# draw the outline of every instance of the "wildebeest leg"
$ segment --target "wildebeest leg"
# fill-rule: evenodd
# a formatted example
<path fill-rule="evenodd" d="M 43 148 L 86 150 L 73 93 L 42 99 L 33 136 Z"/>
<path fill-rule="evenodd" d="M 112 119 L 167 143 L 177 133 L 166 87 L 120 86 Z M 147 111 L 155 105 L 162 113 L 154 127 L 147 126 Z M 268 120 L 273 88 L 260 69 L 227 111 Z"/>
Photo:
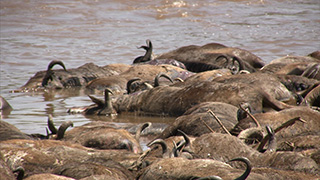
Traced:
<path fill-rule="evenodd" d="M 268 133 L 269 139 L 268 147 L 266 151 L 275 152 L 277 148 L 277 144 L 275 135 L 275 131 L 269 126 L 266 126 L 266 129 Z"/>
<path fill-rule="evenodd" d="M 261 126 L 259 122 L 257 120 L 251 113 L 251 108 L 250 104 L 246 103 L 243 103 L 239 105 L 240 109 L 243 111 L 248 115 L 249 115 L 250 118 L 254 121 L 258 128 L 262 127 Z M 239 114 L 242 114 L 238 112 L 240 111 L 236 112 L 238 113 L 238 122 L 239 120 Z"/>
<path fill-rule="evenodd" d="M 221 127 L 227 134 L 232 135 L 230 133 L 222 123 L 220 119 L 209 109 L 208 111 L 216 120 Z"/>
<path fill-rule="evenodd" d="M 276 133 L 283 129 L 284 128 L 288 127 L 294 124 L 296 121 L 305 122 L 305 121 L 300 118 L 300 117 L 296 117 L 294 118 L 289 120 L 284 123 L 278 127 L 274 130 L 274 133 Z M 260 144 L 257 149 L 258 151 L 262 151 L 264 146 L 265 146 L 266 142 L 269 140 L 270 136 L 269 134 L 265 136 L 262 140 Z"/>
<path fill-rule="evenodd" d="M 301 76 L 307 77 L 309 78 L 318 79 L 319 81 L 320 75 L 320 63 L 317 63 L 309 65 L 306 69 L 302 74 Z"/>
<path fill-rule="evenodd" d="M 318 85 L 318 86 L 314 88 L 309 92 L 307 94 L 304 98 L 301 104 L 304 105 L 312 106 L 316 106 L 320 107 L 320 85 Z"/>
<path fill-rule="evenodd" d="M 274 109 L 275 110 L 279 111 L 284 109 L 294 107 L 292 106 L 287 104 L 280 101 L 279 101 L 273 97 L 268 94 L 264 92 L 262 92 L 263 96 L 262 102 L 263 106 L 268 106 Z"/>

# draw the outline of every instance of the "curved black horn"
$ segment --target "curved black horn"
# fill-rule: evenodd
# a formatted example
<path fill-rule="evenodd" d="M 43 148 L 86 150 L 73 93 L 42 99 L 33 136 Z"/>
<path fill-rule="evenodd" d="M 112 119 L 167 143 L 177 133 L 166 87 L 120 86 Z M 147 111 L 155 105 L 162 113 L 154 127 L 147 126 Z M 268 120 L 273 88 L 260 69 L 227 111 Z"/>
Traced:
<path fill-rule="evenodd" d="M 244 70 L 244 65 L 243 61 L 237 58 L 238 57 L 233 57 L 232 60 L 233 65 L 235 61 L 237 61 L 239 65 L 239 69 L 238 72 L 241 72 L 239 71 Z"/>
<path fill-rule="evenodd" d="M 50 62 L 48 66 L 47 71 L 51 70 L 54 66 L 58 64 L 59 65 L 62 67 L 63 67 L 64 70 L 67 71 L 65 66 L 63 62 L 62 61 L 54 60 Z"/>
<path fill-rule="evenodd" d="M 154 82 L 154 87 L 158 87 L 160 85 L 159 82 L 160 77 L 164 77 L 170 81 L 172 84 L 173 82 L 174 81 L 170 78 L 172 77 L 170 77 L 166 74 L 162 73 L 160 73 L 155 77 Z"/>
<path fill-rule="evenodd" d="M 127 89 L 127 94 L 130 94 L 132 92 L 132 88 L 131 87 L 132 83 L 136 81 L 141 80 L 140 78 L 133 78 L 135 79 L 130 79 L 127 83 L 126 87 Z"/>
<path fill-rule="evenodd" d="M 229 60 L 227 56 L 223 55 L 219 55 L 215 60 L 215 61 L 219 61 L 220 58 L 222 58 L 226 59 L 226 66 L 229 62 Z"/>
<path fill-rule="evenodd" d="M 181 133 L 183 135 L 185 142 L 185 146 L 187 146 L 191 144 L 190 138 L 189 138 L 187 134 L 182 131 L 178 129 L 177 131 Z"/>
<path fill-rule="evenodd" d="M 160 144 L 162 148 L 162 153 L 165 154 L 168 150 L 168 149 L 167 145 L 165 141 L 161 139 L 155 139 L 155 140 L 151 142 L 148 144 L 146 145 L 149 147 L 150 147 L 155 144 Z"/>
<path fill-rule="evenodd" d="M 266 151 L 272 151 L 270 152 L 276 151 L 277 144 L 275 135 L 275 131 L 269 126 L 267 124 L 266 129 L 269 136 L 268 147 Z"/>
<path fill-rule="evenodd" d="M 67 129 L 67 128 L 71 126 L 72 128 L 73 126 L 73 122 L 71 121 L 66 121 L 68 122 L 63 122 L 60 127 L 59 127 L 57 136 L 56 140 L 61 140 L 64 136 L 65 132 Z"/>
<path fill-rule="evenodd" d="M 48 115 L 48 119 L 47 123 L 48 127 L 52 134 L 57 134 L 58 131 L 55 126 L 53 122 L 53 118 L 51 114 Z"/>
<path fill-rule="evenodd" d="M 229 161 L 229 162 L 236 161 L 240 161 L 245 163 L 246 165 L 246 169 L 244 173 L 239 177 L 234 180 L 245 180 L 249 175 L 251 171 L 252 167 L 250 162 L 249 159 L 248 159 L 245 157 L 238 157 L 240 158 L 236 158 Z"/>
<path fill-rule="evenodd" d="M 145 122 L 147 123 L 142 123 L 144 124 L 140 125 L 136 132 L 135 137 L 135 138 L 139 143 L 140 136 L 142 131 L 148 127 L 149 127 L 153 124 L 150 122 Z"/>

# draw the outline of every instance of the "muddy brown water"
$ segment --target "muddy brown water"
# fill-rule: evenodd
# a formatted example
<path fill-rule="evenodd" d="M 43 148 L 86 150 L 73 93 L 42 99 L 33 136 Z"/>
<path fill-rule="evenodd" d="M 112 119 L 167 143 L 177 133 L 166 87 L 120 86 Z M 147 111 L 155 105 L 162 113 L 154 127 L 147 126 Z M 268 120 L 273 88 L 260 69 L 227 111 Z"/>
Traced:
<path fill-rule="evenodd" d="M 0 26 L 1 94 L 14 108 L 10 115 L 0 117 L 27 133 L 45 133 L 47 115 L 52 114 L 57 127 L 64 121 L 72 120 L 76 126 L 95 120 L 103 120 L 118 123 L 138 123 L 148 121 L 162 123 L 171 123 L 175 118 L 151 117 L 142 117 L 122 115 L 114 119 L 103 117 L 86 117 L 80 114 L 68 114 L 67 109 L 74 106 L 81 106 L 90 105 L 91 102 L 85 93 L 79 92 L 36 93 L 32 92 L 24 93 L 10 93 L 10 91 L 17 89 L 23 85 L 38 71 L 46 69 L 48 64 L 51 60 L 62 60 L 68 68 L 77 67 L 89 62 L 102 66 L 113 63 L 120 63 L 131 64 L 134 58 L 144 54 L 143 50 L 135 48 L 145 44 L 146 39 L 152 40 L 155 54 L 160 54 L 182 46 L 194 44 L 203 45 L 207 43 L 216 42 L 229 46 L 242 48 L 248 50 L 257 55 L 267 63 L 274 59 L 287 55 L 306 55 L 320 48 L 320 0 L 204 0 L 200 1 L 186 0 L 157 0 L 153 1 L 145 0 L 126 1 L 122 0 L 90 0 L 78 1 L 74 0 L 64 1 L 52 0 L 48 1 L 38 0 L 0 0 Z"/>

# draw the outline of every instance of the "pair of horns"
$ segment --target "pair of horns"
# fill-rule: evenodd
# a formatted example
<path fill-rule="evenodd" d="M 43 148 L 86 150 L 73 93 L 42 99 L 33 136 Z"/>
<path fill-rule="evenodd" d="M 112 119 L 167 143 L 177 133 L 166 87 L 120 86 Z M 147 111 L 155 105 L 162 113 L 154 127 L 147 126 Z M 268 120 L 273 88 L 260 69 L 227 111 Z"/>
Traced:
<path fill-rule="evenodd" d="M 63 122 L 60 126 L 58 130 L 56 128 L 53 122 L 52 116 L 51 113 L 48 117 L 48 124 L 49 130 L 50 130 L 52 134 L 57 134 L 56 140 L 61 140 L 64 136 L 65 132 L 69 127 L 73 127 L 73 122 L 71 121 Z M 48 131 L 47 129 L 47 133 L 48 135 Z"/>
<path fill-rule="evenodd" d="M 50 62 L 47 69 L 46 73 L 42 81 L 42 86 L 44 87 L 48 85 L 49 80 L 53 80 L 52 74 L 53 75 L 52 69 L 55 65 L 59 65 L 66 71 L 67 71 L 65 66 L 63 62 L 62 61 L 54 60 Z"/>

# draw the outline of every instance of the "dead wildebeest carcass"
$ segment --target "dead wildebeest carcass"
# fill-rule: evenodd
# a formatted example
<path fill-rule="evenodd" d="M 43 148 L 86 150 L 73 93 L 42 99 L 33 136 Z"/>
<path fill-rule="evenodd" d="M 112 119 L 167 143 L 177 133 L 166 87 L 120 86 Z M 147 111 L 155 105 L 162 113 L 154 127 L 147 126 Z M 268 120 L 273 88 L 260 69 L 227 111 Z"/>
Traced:
<path fill-rule="evenodd" d="M 319 168 L 315 161 L 308 157 L 306 157 L 299 153 L 295 152 L 271 152 L 261 153 L 254 149 L 248 146 L 238 138 L 227 134 L 215 133 L 208 133 L 196 138 L 193 142 L 192 146 L 193 148 L 194 156 L 198 158 L 208 158 L 223 161 L 237 157 L 241 156 L 246 157 L 249 159 L 254 167 L 268 167 L 280 169 L 285 170 L 297 171 L 315 174 L 320 173 Z"/>
<path fill-rule="evenodd" d="M 101 151 L 85 147 L 78 144 L 73 144 L 68 142 L 52 140 L 41 140 L 43 141 L 35 140 L 8 140 L 0 143 L 0 153 L 3 155 L 3 159 L 12 170 L 16 169 L 18 167 L 23 167 L 25 170 L 25 178 L 34 174 L 48 173 L 52 173 L 66 176 L 78 179 L 84 178 L 93 175 L 99 175 L 103 174 L 112 175 L 113 179 L 121 178 L 126 179 L 133 179 L 135 176 L 122 165 L 129 166 L 139 157 L 137 155 L 127 151 L 116 150 L 105 150 Z"/>
<path fill-rule="evenodd" d="M 319 163 L 320 159 L 316 154 L 320 151 L 318 144 L 319 139 L 320 123 L 320 112 L 309 107 L 299 106 L 293 108 L 287 109 L 277 112 L 259 113 L 254 115 L 256 119 L 262 127 L 267 126 L 265 125 L 271 126 L 275 129 L 284 125 L 291 121 L 296 120 L 301 120 L 304 122 L 298 122 L 276 133 L 275 136 L 278 142 L 278 146 L 277 150 L 282 151 L 294 151 L 301 152 L 305 155 L 312 158 Z M 239 121 L 239 122 L 231 131 L 232 134 L 240 136 L 245 138 L 250 136 L 249 129 L 253 130 L 251 134 L 256 133 L 256 130 L 259 129 L 255 123 L 249 118 L 246 118 Z M 243 131 L 248 131 L 249 135 L 244 135 Z M 262 150 L 262 146 L 258 146 L 258 151 Z M 260 141 L 259 137 L 256 141 Z"/>
<path fill-rule="evenodd" d="M 132 93 L 127 89 L 127 82 L 133 79 L 139 80 L 153 85 L 154 79 L 159 79 L 158 75 L 164 74 L 171 79 L 179 78 L 183 80 L 195 73 L 193 73 L 184 69 L 175 66 L 163 64 L 161 65 L 137 64 L 139 65 L 133 65 L 126 71 L 118 75 L 111 76 L 102 78 L 98 78 L 89 82 L 86 88 L 88 89 L 103 90 L 106 88 L 110 89 L 116 94 Z"/>
<path fill-rule="evenodd" d="M 112 75 L 116 75 L 126 70 L 131 65 L 119 64 L 114 64 L 108 65 L 101 67 L 96 65 L 92 63 L 88 63 L 81 66 L 77 68 L 66 68 L 63 62 L 54 60 L 55 61 L 50 62 L 46 71 L 41 71 L 37 72 L 34 76 L 29 79 L 27 83 L 17 90 L 14 91 L 35 91 L 43 89 L 43 87 L 57 89 L 65 88 L 70 87 L 74 87 L 85 86 L 90 81 L 99 77 L 104 77 Z M 60 65 L 64 69 L 51 69 L 56 65 Z"/>
<path fill-rule="evenodd" d="M 38 134 L 27 134 L 22 132 L 17 128 L 13 125 L 7 122 L 0 120 L 0 141 L 15 139 L 19 140 L 20 139 L 27 139 L 32 140 L 30 139 L 36 140 L 45 139 L 49 139 L 51 135 L 50 135 L 47 130 L 47 134 L 46 135 Z M 71 121 L 66 121 L 68 122 L 63 122 L 59 128 L 59 130 L 55 130 L 54 133 L 57 134 L 61 134 L 65 132 L 65 131 L 68 127 L 73 125 Z M 51 118 L 49 114 L 48 122 L 48 126 L 50 129 L 50 124 L 53 124 L 50 122 Z"/>
<path fill-rule="evenodd" d="M 3 141 L 11 139 L 34 139 L 29 135 L 27 134 L 22 132 L 17 128 L 15 126 L 8 123 L 2 120 L 0 120 L 0 141 Z"/>
<path fill-rule="evenodd" d="M 205 102 L 222 102 L 237 106 L 241 103 L 245 102 L 251 105 L 253 112 L 262 112 L 265 107 L 270 107 L 276 110 L 280 110 L 291 106 L 279 101 L 264 89 L 247 83 L 246 84 L 239 82 L 225 83 L 204 81 L 202 82 L 196 82 L 192 84 L 181 87 L 171 86 L 160 86 L 140 93 L 136 95 L 124 95 L 116 98 L 113 103 L 114 108 L 119 112 L 137 112 L 154 115 L 161 115 L 180 116 L 187 110 L 195 105 Z"/>
<path fill-rule="evenodd" d="M 295 135 L 303 133 L 316 132 L 320 131 L 320 112 L 309 107 L 301 106 L 291 108 L 287 109 L 277 112 L 273 112 L 261 113 L 254 114 L 254 116 L 263 128 L 267 125 L 274 127 L 272 128 L 279 127 L 287 121 L 299 117 L 305 121 L 304 123 L 300 122 L 295 123 L 293 126 L 284 129 L 276 134 L 279 138 L 295 136 Z M 238 123 L 231 131 L 232 135 L 237 135 L 243 130 L 254 127 L 257 127 L 256 123 L 253 122 L 251 118 L 247 117 L 247 118 L 240 120 Z"/>
<path fill-rule="evenodd" d="M 244 74 L 240 74 L 229 76 L 223 76 L 213 79 L 213 81 L 221 83 L 225 83 L 232 84 L 230 83 L 241 84 L 239 83 L 245 84 L 249 84 L 254 86 L 259 87 L 265 91 L 273 97 L 280 101 L 282 101 L 292 105 L 297 105 L 297 99 L 291 91 L 287 87 L 289 86 L 294 88 L 296 84 L 304 84 L 305 87 L 313 86 L 314 84 L 319 83 L 317 80 L 309 80 L 309 79 L 297 76 L 276 75 L 256 72 L 257 73 Z"/>
<path fill-rule="evenodd" d="M 169 158 L 167 159 L 163 159 L 156 162 L 142 170 L 143 172 L 138 179 L 143 180 L 155 179 L 159 180 L 170 179 L 174 180 L 183 179 L 211 179 L 218 180 L 225 179 L 223 180 L 232 179 L 242 179 L 240 180 L 249 179 L 268 179 L 261 175 L 254 173 L 250 173 L 252 167 L 249 162 L 246 158 L 236 158 L 229 161 L 241 161 L 245 163 L 247 167 L 245 171 L 237 169 L 232 167 L 228 164 L 220 161 L 209 159 L 198 159 L 190 160 L 182 158 Z"/>
<path fill-rule="evenodd" d="M 141 147 L 139 142 L 140 136 L 141 131 L 150 126 L 152 123 L 145 123 L 140 125 L 140 128 L 138 128 L 135 137 L 128 132 L 127 130 L 123 129 L 119 129 L 112 127 L 107 122 L 97 121 L 98 122 L 93 122 L 77 127 L 76 127 L 71 130 L 66 132 L 61 139 L 61 140 L 80 144 L 84 146 L 99 149 L 125 149 L 132 152 L 137 153 L 142 152 Z"/>
<path fill-rule="evenodd" d="M 248 155 L 249 159 L 254 159 L 254 163 L 252 171 L 256 173 L 249 174 L 248 178 L 259 179 L 298 179 L 305 178 L 316 179 L 320 177 L 310 173 L 308 170 L 314 170 L 310 164 L 313 164 L 313 168 L 316 167 L 313 161 L 298 154 L 272 153 L 268 151 L 263 154 L 256 151 L 241 143 L 239 139 L 233 136 L 227 135 L 218 135 L 221 133 L 214 133 L 215 136 L 206 138 L 204 141 L 196 142 L 203 137 L 193 138 L 186 140 L 185 146 L 183 151 L 175 153 L 175 149 L 179 148 L 180 144 L 180 140 L 173 136 L 165 140 L 157 139 L 148 144 L 160 144 L 163 151 L 162 159 L 153 161 L 152 165 L 141 170 L 143 179 L 150 179 L 152 174 L 155 174 L 156 179 L 161 179 L 161 177 L 167 177 L 174 178 L 192 175 L 197 175 L 197 178 L 204 177 L 208 178 L 211 175 L 217 175 L 226 179 L 233 179 L 235 178 L 226 175 L 222 175 L 218 172 L 212 169 L 208 173 L 206 168 L 198 168 L 198 163 L 203 162 L 202 166 L 211 167 L 211 165 L 206 165 L 204 162 L 211 162 L 210 158 L 224 162 L 223 158 L 227 159 L 234 154 Z M 283 158 L 286 162 L 287 157 L 288 159 L 295 158 L 290 168 L 281 162 Z M 303 166 L 308 168 L 307 173 L 300 172 L 289 170 L 293 167 L 297 169 L 301 168 L 300 171 L 304 171 Z M 150 160 L 149 155 L 154 156 L 153 150 L 159 151 L 152 147 L 151 151 L 145 159 L 146 161 Z M 201 159 L 187 160 L 186 157 L 190 158 L 193 154 L 195 158 L 203 158 Z M 184 166 L 183 164 L 187 164 L 195 162 L 196 167 L 191 165 L 192 164 Z M 233 167 L 239 168 L 239 164 L 232 164 Z M 184 156 L 186 152 L 192 153 L 187 156 Z M 256 162 L 262 160 L 263 157 L 266 162 Z M 173 162 L 178 162 L 184 162 L 179 165 Z M 198 172 L 194 172 L 193 168 L 197 169 Z M 176 145 L 172 146 L 175 142 L 179 142 Z M 279 168 L 288 169 L 286 170 L 280 170 Z M 180 154 L 182 158 L 172 158 L 175 157 L 180 157 Z M 202 135 L 207 137 L 208 134 Z M 154 168 L 157 167 L 157 172 Z M 200 155 L 197 153 L 201 151 Z M 202 152 L 206 152 L 203 155 Z M 200 173 L 205 173 L 204 175 Z"/>
<path fill-rule="evenodd" d="M 74 178 L 70 178 L 65 176 L 58 175 L 50 173 L 44 173 L 36 174 L 29 176 L 26 178 L 24 178 L 25 174 L 25 169 L 23 167 L 19 166 L 13 171 L 16 175 L 17 174 L 16 180 L 36 180 L 41 179 L 58 180 L 74 180 Z"/>
<path fill-rule="evenodd" d="M 297 75 L 301 75 L 306 71 L 308 66 L 312 64 L 316 64 L 320 62 L 320 60 L 309 56 L 286 56 L 271 61 L 270 63 L 266 65 L 262 68 L 261 69 L 262 72 L 273 73 L 278 74 Z"/>
<path fill-rule="evenodd" d="M 211 66 L 215 66 L 218 68 L 228 68 L 232 70 L 234 74 L 235 74 L 242 70 L 248 70 L 249 72 L 253 72 L 260 68 L 264 66 L 264 62 L 258 57 L 248 51 L 242 49 L 236 48 L 232 48 L 216 43 L 210 43 L 203 46 L 199 46 L 193 45 L 181 47 L 177 49 L 163 54 L 157 57 L 156 59 L 174 59 L 184 63 L 188 69 L 192 71 L 199 72 L 207 70 L 212 70 Z M 205 69 L 205 67 L 209 67 L 209 69 Z"/>
<path fill-rule="evenodd" d="M 221 127 L 220 125 L 208 111 L 209 109 L 216 115 L 227 130 L 228 132 L 234 127 L 237 122 L 237 116 L 238 108 L 232 105 L 224 103 L 218 102 L 205 102 L 188 109 L 183 115 L 178 117 L 173 123 L 173 124 L 168 126 L 158 137 L 163 139 L 172 136 L 178 135 L 178 130 L 181 130 L 187 134 L 193 136 L 199 136 L 203 134 L 210 133 L 209 127 L 213 131 L 217 132 L 226 133 Z"/>

